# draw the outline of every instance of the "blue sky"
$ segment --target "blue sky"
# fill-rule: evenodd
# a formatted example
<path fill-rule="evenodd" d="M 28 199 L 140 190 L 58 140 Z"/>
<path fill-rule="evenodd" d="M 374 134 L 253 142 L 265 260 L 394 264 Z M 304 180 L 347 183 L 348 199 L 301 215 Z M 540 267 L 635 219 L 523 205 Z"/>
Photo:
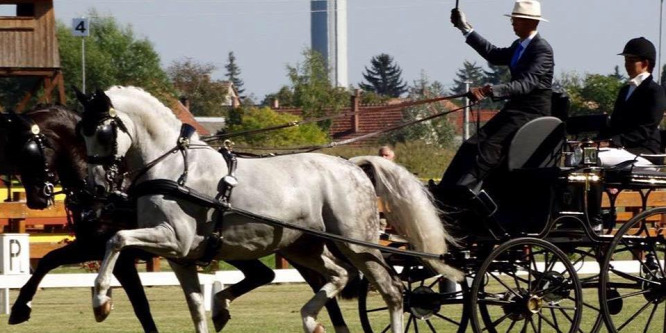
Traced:
<path fill-rule="evenodd" d="M 302 51 L 309 46 L 310 0 L 55 0 L 56 18 L 70 25 L 71 18 L 83 16 L 92 7 L 104 15 L 111 15 L 123 24 L 130 24 L 138 36 L 148 38 L 160 54 L 164 67 L 176 60 L 189 57 L 198 61 L 215 64 L 219 69 L 213 76 L 222 79 L 228 52 L 233 51 L 241 68 L 246 90 L 260 99 L 288 83 L 285 66 L 302 61 Z M 423 71 L 431 79 L 450 85 L 465 59 L 485 65 L 485 61 L 466 45 L 459 31 L 451 26 L 449 19 L 450 10 L 455 4 L 455 0 L 348 0 L 349 77 L 351 84 L 357 85 L 362 79 L 363 70 L 373 56 L 383 53 L 391 54 L 402 68 L 404 79 L 412 83 Z M 608 74 L 615 66 L 624 64 L 618 55 L 629 38 L 643 36 L 653 41 L 658 49 L 660 0 L 542 0 L 543 16 L 551 22 L 541 24 L 539 31 L 554 47 L 557 77 L 563 72 Z M 499 46 L 505 46 L 515 39 L 508 18 L 502 15 L 511 12 L 514 0 L 460 0 L 460 5 L 477 31 Z"/>

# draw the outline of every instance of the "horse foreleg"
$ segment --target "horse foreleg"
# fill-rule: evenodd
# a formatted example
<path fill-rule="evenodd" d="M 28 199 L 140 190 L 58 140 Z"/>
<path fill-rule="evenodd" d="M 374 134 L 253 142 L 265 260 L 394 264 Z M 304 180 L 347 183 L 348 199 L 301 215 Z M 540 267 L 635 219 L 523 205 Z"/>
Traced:
<path fill-rule="evenodd" d="M 119 247 L 116 240 L 116 235 L 107 241 L 107 242 L 105 255 L 99 270 L 98 276 L 95 280 L 93 291 L 93 310 L 96 321 L 101 322 L 105 320 L 110 313 L 112 306 L 112 300 L 108 295 L 108 291 L 110 287 L 111 274 L 114 270 L 115 264 L 119 256 L 121 247 Z"/>
<path fill-rule="evenodd" d="M 150 306 L 136 268 L 134 256 L 126 251 L 122 251 L 113 272 L 114 275 L 118 280 L 125 291 L 133 307 L 135 315 L 139 320 L 145 332 L 158 332 L 156 325 L 154 321 L 150 310 Z"/>
<path fill-rule="evenodd" d="M 229 310 L 230 303 L 238 297 L 260 286 L 270 283 L 275 277 L 274 271 L 258 260 L 253 260 L 241 261 L 233 260 L 227 262 L 240 270 L 244 275 L 244 279 L 217 293 L 214 298 L 213 311 L 212 319 L 215 326 L 216 331 L 222 330 L 231 317 Z"/>
<path fill-rule="evenodd" d="M 52 250 L 41 259 L 31 277 L 21 289 L 17 298 L 12 307 L 11 313 L 8 322 L 11 325 L 18 324 L 26 321 L 30 318 L 31 310 L 29 304 L 32 300 L 36 292 L 39 285 L 45 276 L 52 270 L 62 265 L 78 263 L 94 259 L 95 256 L 88 251 L 81 251 L 79 244 L 76 240 L 61 248 Z"/>
<path fill-rule="evenodd" d="M 208 332 L 206 321 L 204 302 L 196 268 L 196 265 L 192 264 L 180 264 L 170 260 L 168 261 L 179 281 L 184 292 L 192 320 L 195 325 L 196 332 Z"/>
<path fill-rule="evenodd" d="M 183 248 L 174 235 L 173 228 L 160 226 L 140 229 L 124 230 L 119 231 L 107 241 L 105 257 L 102 262 L 98 276 L 95 280 L 93 302 L 93 308 L 97 322 L 102 321 L 109 315 L 111 308 L 111 298 L 107 296 L 107 292 L 110 286 L 111 274 L 122 249 L 129 246 L 143 249 L 152 253 L 166 257 L 171 256 L 183 256 Z"/>

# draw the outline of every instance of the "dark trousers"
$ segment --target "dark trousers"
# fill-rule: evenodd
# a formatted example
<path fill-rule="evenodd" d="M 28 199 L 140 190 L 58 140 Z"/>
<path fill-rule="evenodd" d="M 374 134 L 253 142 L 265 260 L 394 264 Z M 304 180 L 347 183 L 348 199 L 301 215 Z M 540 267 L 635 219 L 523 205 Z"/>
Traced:
<path fill-rule="evenodd" d="M 507 155 L 511 140 L 519 128 L 531 120 L 541 116 L 541 114 L 529 113 L 513 109 L 507 108 L 501 111 L 483 126 L 477 133 L 462 144 L 444 174 L 438 187 L 443 190 L 453 187 L 464 186 L 471 189 L 475 192 L 479 190 L 482 182 L 493 171 L 500 166 Z"/>

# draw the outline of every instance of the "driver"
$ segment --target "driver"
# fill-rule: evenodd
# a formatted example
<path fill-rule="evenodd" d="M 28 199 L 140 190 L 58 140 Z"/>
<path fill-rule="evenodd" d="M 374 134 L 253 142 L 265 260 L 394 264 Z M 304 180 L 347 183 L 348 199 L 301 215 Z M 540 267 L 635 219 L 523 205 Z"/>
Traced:
<path fill-rule="evenodd" d="M 481 189 L 482 181 L 499 166 L 505 157 L 512 137 L 521 126 L 538 117 L 550 115 L 554 61 L 552 48 L 546 40 L 541 37 L 537 30 L 539 23 L 546 20 L 542 18 L 540 2 L 531 0 L 517 0 L 511 14 L 505 15 L 510 17 L 513 30 L 518 37 L 509 47 L 499 48 L 489 42 L 473 29 L 462 11 L 454 8 L 451 13 L 451 21 L 456 28 L 460 29 L 469 45 L 491 64 L 510 66 L 511 80 L 507 83 L 471 88 L 471 100 L 478 101 L 489 96 L 500 99 L 509 99 L 501 111 L 488 122 L 473 136 L 463 143 L 451 162 L 437 188 L 438 194 L 448 196 L 453 192 L 467 188 L 476 194 Z"/>

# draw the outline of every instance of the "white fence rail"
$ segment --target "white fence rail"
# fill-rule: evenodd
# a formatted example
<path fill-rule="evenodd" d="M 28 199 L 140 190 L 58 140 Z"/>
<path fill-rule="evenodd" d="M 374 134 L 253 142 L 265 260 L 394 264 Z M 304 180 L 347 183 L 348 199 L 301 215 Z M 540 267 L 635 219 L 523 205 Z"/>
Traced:
<path fill-rule="evenodd" d="M 219 271 L 214 274 L 198 274 L 204 296 L 206 310 L 210 311 L 214 294 L 223 289 L 225 285 L 237 283 L 243 279 L 243 274 L 239 271 Z M 48 274 L 41 283 L 39 288 L 60 288 L 93 287 L 97 273 L 79 273 L 75 274 Z M 10 306 L 9 289 L 18 289 L 22 287 L 31 275 L 0 275 L 0 313 L 9 314 Z M 144 272 L 139 273 L 143 286 L 175 286 L 180 284 L 172 272 Z M 272 283 L 300 283 L 305 281 L 296 269 L 281 269 L 274 271 L 276 276 Z M 639 272 L 640 267 L 637 261 L 613 261 L 613 266 L 617 269 L 629 273 Z M 599 274 L 599 265 L 595 262 L 588 262 L 577 268 L 579 274 Z M 113 277 L 112 286 L 116 287 L 120 286 L 119 282 Z M 662 267 L 665 263 L 661 261 Z"/>

